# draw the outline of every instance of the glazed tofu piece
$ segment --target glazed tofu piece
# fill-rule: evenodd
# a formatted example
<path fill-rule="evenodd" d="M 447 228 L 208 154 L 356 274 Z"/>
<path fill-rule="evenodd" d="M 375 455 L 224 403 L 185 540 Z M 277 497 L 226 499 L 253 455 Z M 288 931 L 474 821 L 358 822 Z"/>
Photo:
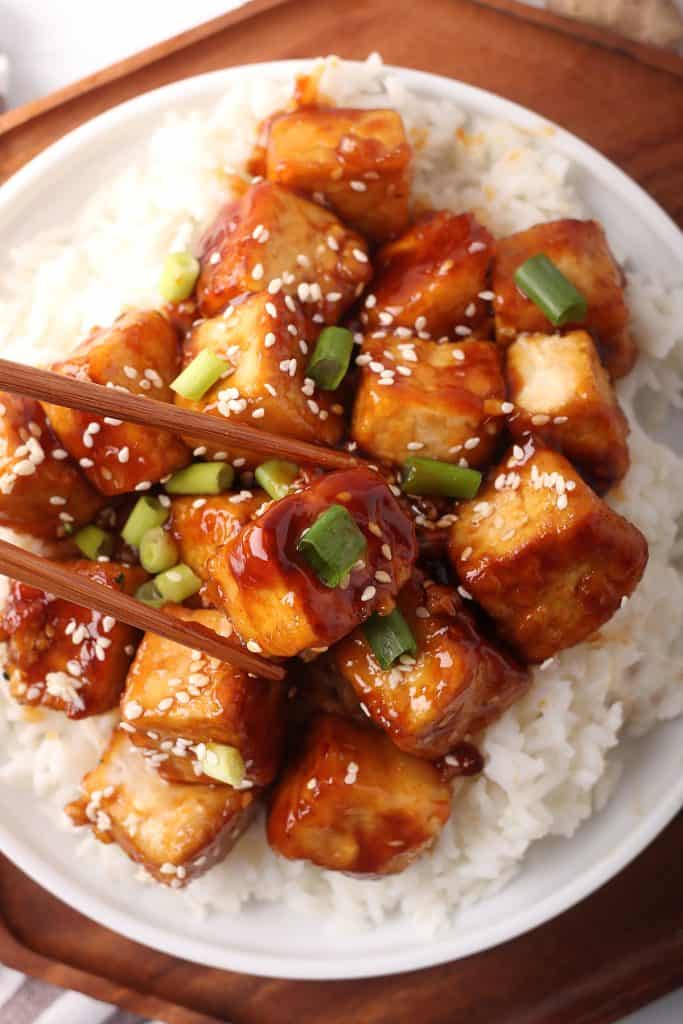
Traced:
<path fill-rule="evenodd" d="M 346 224 L 373 241 L 381 241 L 394 236 L 405 228 L 408 218 L 412 152 L 406 138 L 402 119 L 396 111 L 388 109 L 369 110 L 323 107 L 302 109 L 275 117 L 270 123 L 266 159 L 268 180 L 312 196 L 330 206 Z"/>
<path fill-rule="evenodd" d="M 361 291 L 371 274 L 366 245 L 361 236 L 344 226 L 332 212 L 272 182 L 263 182 L 249 188 L 243 197 L 225 207 L 203 241 L 201 252 L 202 269 L 197 285 L 197 296 L 201 315 L 210 319 L 222 312 L 234 298 L 246 293 L 264 291 L 296 297 L 304 304 L 307 315 L 319 323 L 336 323 Z"/>
<path fill-rule="evenodd" d="M 590 637 L 607 622 L 636 587 L 647 564 L 648 544 L 638 529 L 610 508 L 581 479 L 570 463 L 557 452 L 535 447 L 531 440 L 522 448 L 516 445 L 472 501 L 459 504 L 458 518 L 452 528 L 449 546 L 450 559 L 461 583 L 492 618 L 499 632 L 527 662 L 540 662 Z"/>
<path fill-rule="evenodd" d="M 78 719 L 102 713 L 117 706 L 139 637 L 137 630 L 108 616 L 52 596 L 37 588 L 13 580 L 0 622 L 0 639 L 7 641 L 7 669 L 11 694 L 21 704 L 45 707 L 64 712 L 69 718 Z M 131 595 L 148 576 L 142 569 L 113 562 L 91 562 L 81 560 L 63 563 L 66 568 L 105 586 Z"/>
<path fill-rule="evenodd" d="M 582 327 L 597 339 L 603 361 L 612 377 L 623 377 L 633 368 L 638 352 L 628 329 L 629 314 L 624 296 L 624 280 L 620 269 L 611 252 L 603 229 L 597 222 L 566 219 L 541 224 L 497 242 L 493 271 L 493 282 L 496 334 L 499 344 L 507 345 L 518 334 L 527 332 L 546 333 L 554 328 L 543 312 L 517 288 L 513 277 L 517 268 L 532 256 L 543 252 L 586 298 L 588 305 L 587 317 L 581 324 L 566 325 L 571 328 Z"/>
<path fill-rule="evenodd" d="M 463 343 L 421 341 L 417 339 L 383 339 L 366 337 L 359 360 L 362 366 L 353 412 L 351 433 L 361 448 L 372 456 L 388 463 L 401 464 L 412 454 L 457 463 L 463 459 L 474 468 L 490 461 L 504 422 L 503 408 L 506 396 L 500 351 L 494 343 L 474 340 Z"/>
<path fill-rule="evenodd" d="M 286 769 L 275 790 L 268 819 L 268 841 L 275 851 L 289 859 L 304 859 L 324 868 L 362 875 L 386 875 L 401 872 L 435 842 L 449 816 L 451 793 L 433 765 L 402 752 L 382 733 L 329 714 L 315 719 L 297 757 Z"/>
<path fill-rule="evenodd" d="M 251 640 L 268 655 L 289 657 L 312 648 L 327 648 L 380 608 L 390 610 L 395 596 L 410 576 L 417 552 L 413 523 L 380 475 L 365 468 L 330 473 L 315 480 L 305 488 L 271 504 L 219 552 L 211 565 L 216 602 L 222 606 L 245 643 Z M 339 587 L 326 586 L 297 547 L 303 533 L 334 504 L 343 506 L 365 538 L 365 551 Z"/>
<path fill-rule="evenodd" d="M 519 440 L 532 433 L 545 445 L 560 450 L 599 488 L 615 483 L 625 475 L 629 467 L 628 424 L 619 406 L 608 376 L 600 361 L 595 345 L 587 332 L 577 330 L 564 335 L 531 334 L 520 336 L 506 351 L 509 399 L 516 406 L 508 421 L 511 433 Z"/>
<path fill-rule="evenodd" d="M 448 211 L 426 212 L 399 238 L 380 249 L 373 259 L 375 271 L 370 294 L 365 298 L 361 321 L 369 331 L 404 328 L 434 339 L 446 337 L 488 336 L 491 326 L 490 297 L 488 293 L 488 277 L 495 246 L 493 238 L 471 213 L 455 214 Z"/>
<path fill-rule="evenodd" d="M 238 749 L 245 763 L 247 781 L 252 784 L 265 785 L 272 781 L 278 767 L 281 754 L 287 687 L 279 683 L 253 677 L 226 662 L 221 662 L 151 633 L 146 632 L 128 674 L 122 702 L 122 728 L 135 744 L 151 751 L 153 761 L 162 775 L 172 780 L 194 782 L 211 780 L 203 774 L 198 760 L 208 742 L 228 745 Z M 221 612 L 207 609 L 197 610 L 176 606 L 166 606 L 165 613 L 179 619 L 197 623 L 234 640 L 235 649 L 242 646 L 234 635 L 230 622 Z"/>
<path fill-rule="evenodd" d="M 375 657 L 361 627 L 334 647 L 326 657 L 329 666 L 351 685 L 369 712 L 374 723 L 384 729 L 396 745 L 409 753 L 432 760 L 446 755 L 455 745 L 481 730 L 497 718 L 529 688 L 529 674 L 506 652 L 496 646 L 483 635 L 453 588 L 434 584 L 416 574 L 400 593 L 397 604 L 416 640 L 417 649 L 414 655 L 404 655 L 391 668 L 383 669 Z"/>
<path fill-rule="evenodd" d="M 220 495 L 195 497 L 190 496 L 176 497 L 172 499 L 169 529 L 179 548 L 180 560 L 189 566 L 195 574 L 205 581 L 209 579 L 211 562 L 216 553 L 246 525 L 269 498 L 263 491 L 256 489 L 251 492 L 251 497 L 247 497 L 245 492 L 225 493 Z"/>
<path fill-rule="evenodd" d="M 319 391 L 306 373 L 315 335 L 299 303 L 288 296 L 261 292 L 247 296 L 235 305 L 230 315 L 203 321 L 192 332 L 186 342 L 183 361 L 185 367 L 204 349 L 226 360 L 228 375 L 222 378 L 197 402 L 177 396 L 176 403 L 181 407 L 208 413 L 288 437 L 334 445 L 341 439 L 343 427 L 343 408 L 331 392 Z M 249 457 L 253 464 L 254 453 L 230 451 L 232 456 Z"/>
<path fill-rule="evenodd" d="M 93 489 L 62 446 L 47 420 L 41 406 L 34 400 L 0 392 L 0 525 L 44 539 L 55 539 L 64 536 L 66 529 L 83 525 L 91 521 L 104 503 L 104 499 Z"/>
<path fill-rule="evenodd" d="M 42 403 L 50 421 L 63 446 L 79 464 L 89 481 L 102 493 L 109 496 L 143 489 L 185 465 L 190 459 L 190 453 L 181 440 L 167 431 L 125 423 L 54 405 Z M 167 320 L 157 311 L 124 313 L 110 328 L 98 328 L 65 359 L 52 365 L 51 369 L 63 375 L 105 386 L 120 388 L 159 401 L 172 402 L 174 393 L 169 386 L 180 370 L 180 349 L 177 335 Z"/>
<path fill-rule="evenodd" d="M 173 784 L 163 780 L 154 768 L 122 732 L 116 731 L 97 768 L 85 776 L 82 783 L 83 796 L 68 806 L 66 812 L 76 827 L 89 826 L 100 841 L 106 844 L 117 843 L 126 854 L 158 881 L 173 888 L 180 888 L 209 869 L 225 857 L 252 819 L 256 804 L 254 791 L 240 791 L 227 786 Z"/>

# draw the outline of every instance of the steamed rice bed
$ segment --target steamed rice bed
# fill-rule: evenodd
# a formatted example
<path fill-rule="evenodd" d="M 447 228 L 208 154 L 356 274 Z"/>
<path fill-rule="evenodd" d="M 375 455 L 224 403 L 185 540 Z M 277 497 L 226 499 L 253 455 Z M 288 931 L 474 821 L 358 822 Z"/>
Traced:
<path fill-rule="evenodd" d="M 639 734 L 683 711 L 680 609 L 683 605 L 683 579 L 676 567 L 678 522 L 683 511 L 683 462 L 668 448 L 655 442 L 643 428 L 683 402 L 683 287 L 665 289 L 627 267 L 627 297 L 642 354 L 634 372 L 617 389 L 630 425 L 631 471 L 608 501 L 643 531 L 650 545 L 650 564 L 634 596 L 592 640 L 567 651 L 535 671 L 532 690 L 485 733 L 480 744 L 486 763 L 482 776 L 457 783 L 452 817 L 435 849 L 402 874 L 379 881 L 358 881 L 273 855 L 260 825 L 253 826 L 226 861 L 173 899 L 232 912 L 254 897 L 355 923 L 375 923 L 398 908 L 427 931 L 443 925 L 454 910 L 490 895 L 512 877 L 531 842 L 546 836 L 568 836 L 608 799 L 619 779 L 618 740 L 624 732 Z M 125 171 L 91 196 L 75 224 L 41 235 L 14 251 L 0 279 L 0 336 L 6 357 L 41 365 L 70 351 L 93 324 L 109 324 L 125 306 L 155 306 L 159 269 L 168 250 L 192 249 L 225 197 L 225 173 L 243 169 L 260 119 L 287 101 L 293 84 L 253 78 L 232 86 L 214 109 L 179 115 L 169 113 Z M 362 68 L 329 59 L 322 76 L 321 91 L 340 105 L 364 107 L 392 106 L 401 113 L 414 148 L 414 198 L 457 211 L 472 209 L 497 237 L 552 218 L 591 216 L 574 189 L 569 161 L 552 149 L 552 129 L 529 134 L 509 124 L 468 116 L 450 103 L 419 97 L 372 57 Z M 95 764 L 116 720 L 113 714 L 74 723 L 56 713 L 20 709 L 3 689 L 0 695 L 0 775 L 5 784 L 34 791 L 37 811 L 55 827 L 68 828 L 62 808 L 75 794 L 82 774 Z M 127 880 L 141 874 L 117 847 L 74 836 L 74 848 L 99 874 Z"/>

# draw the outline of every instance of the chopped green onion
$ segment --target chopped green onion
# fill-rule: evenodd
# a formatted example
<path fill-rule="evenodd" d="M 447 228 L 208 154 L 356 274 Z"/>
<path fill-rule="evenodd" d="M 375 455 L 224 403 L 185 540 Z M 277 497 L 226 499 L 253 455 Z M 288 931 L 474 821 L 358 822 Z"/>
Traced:
<path fill-rule="evenodd" d="M 121 532 L 124 541 L 131 546 L 138 547 L 145 533 L 154 527 L 163 525 L 169 516 L 169 510 L 162 505 L 155 497 L 144 496 L 139 498 L 128 518 Z"/>
<path fill-rule="evenodd" d="M 306 374 L 316 382 L 317 386 L 324 390 L 334 390 L 338 388 L 348 370 L 353 346 L 353 336 L 350 330 L 340 327 L 333 326 L 322 329 L 307 368 Z"/>
<path fill-rule="evenodd" d="M 282 498 L 288 493 L 290 486 L 299 474 L 299 467 L 294 463 L 283 460 L 273 459 L 260 464 L 255 471 L 255 478 L 257 482 L 267 493 L 272 498 L 278 500 Z"/>
<path fill-rule="evenodd" d="M 402 488 L 405 493 L 421 496 L 432 496 L 436 495 L 453 498 L 468 499 L 475 497 L 481 483 L 482 474 L 475 470 L 428 458 L 410 457 L 404 462 Z"/>
<path fill-rule="evenodd" d="M 174 380 L 170 385 L 173 390 L 184 398 L 195 401 L 200 400 L 209 389 L 231 368 L 228 363 L 206 348 L 200 352 L 193 360 Z"/>
<path fill-rule="evenodd" d="M 553 325 L 560 326 L 569 323 L 580 322 L 585 319 L 587 311 L 587 300 L 544 253 L 540 253 L 528 259 L 516 269 L 514 276 L 515 284 L 534 304 L 540 308 Z"/>
<path fill-rule="evenodd" d="M 111 555 L 113 548 L 113 538 L 107 532 L 92 524 L 88 524 L 73 535 L 73 540 L 83 554 L 88 558 L 94 560 L 103 555 Z"/>
<path fill-rule="evenodd" d="M 165 260 L 158 286 L 159 292 L 166 301 L 177 303 L 185 300 L 191 295 L 200 271 L 199 261 L 192 255 L 186 252 L 170 253 Z"/>
<path fill-rule="evenodd" d="M 300 537 L 297 548 L 325 585 L 332 588 L 339 586 L 366 549 L 367 543 L 365 537 L 345 507 L 335 504 L 322 513 L 309 528 Z"/>
<path fill-rule="evenodd" d="M 388 669 L 404 653 L 415 653 L 417 649 L 416 641 L 411 630 L 400 611 L 396 607 L 389 615 L 381 616 L 376 613 L 371 616 L 364 625 L 365 636 L 373 651 L 378 662 L 383 669 Z"/>
<path fill-rule="evenodd" d="M 170 602 L 181 603 L 185 600 L 199 591 L 202 582 L 185 563 L 179 563 L 155 577 L 154 583 L 161 596 Z"/>
<path fill-rule="evenodd" d="M 229 489 L 234 481 L 234 471 L 231 465 L 225 462 L 197 462 L 175 473 L 165 484 L 166 491 L 171 494 L 218 494 Z"/>
<path fill-rule="evenodd" d="M 204 773 L 219 782 L 235 787 L 241 786 L 246 774 L 246 767 L 241 753 L 235 747 L 216 743 L 207 743 L 205 753 L 198 759 Z"/>
<path fill-rule="evenodd" d="M 154 608 L 160 608 L 166 603 L 165 599 L 161 596 L 155 585 L 154 580 L 149 580 L 138 587 L 135 593 L 136 599 L 141 602 Z"/>
<path fill-rule="evenodd" d="M 170 534 L 161 527 L 154 527 L 146 532 L 140 541 L 139 554 L 142 567 L 151 574 L 157 574 L 173 567 L 178 561 L 179 554 L 177 545 Z"/>

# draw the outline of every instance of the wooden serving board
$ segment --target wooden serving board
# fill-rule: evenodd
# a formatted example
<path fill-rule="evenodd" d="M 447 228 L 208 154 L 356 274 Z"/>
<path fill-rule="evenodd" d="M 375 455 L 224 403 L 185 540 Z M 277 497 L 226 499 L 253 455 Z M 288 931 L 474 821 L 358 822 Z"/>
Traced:
<path fill-rule="evenodd" d="M 0 857 L 0 960 L 27 973 L 172 1024 L 290 1024 L 414 1024 L 605 1024 L 683 982 L 683 815 L 678 818 L 631 866 L 590 898 L 548 924 L 498 948 L 452 964 L 390 978 L 322 983 L 267 980 L 199 967 L 142 947 L 87 920 L 35 885 L 10 862 Z M 0 116 L 0 182 L 67 131 L 113 105 L 168 82 L 232 64 L 333 53 L 357 59 L 379 49 L 386 61 L 457 78 L 513 99 L 562 124 L 602 151 L 642 184 L 681 223 L 683 218 L 683 61 L 553 16 L 541 16 L 513 0 L 300 0 L 257 0 L 246 6 L 100 72 L 45 99 Z"/>

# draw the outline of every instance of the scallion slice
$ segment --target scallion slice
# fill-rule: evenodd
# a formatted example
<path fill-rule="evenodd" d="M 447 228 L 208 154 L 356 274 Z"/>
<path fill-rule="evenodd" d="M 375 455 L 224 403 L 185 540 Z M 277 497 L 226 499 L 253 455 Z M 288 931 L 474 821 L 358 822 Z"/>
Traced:
<path fill-rule="evenodd" d="M 161 607 L 166 603 L 165 599 L 161 596 L 157 589 L 153 580 L 149 580 L 138 587 L 135 593 L 136 599 L 145 604 L 157 609 Z"/>
<path fill-rule="evenodd" d="M 124 541 L 131 546 L 138 547 L 145 533 L 154 527 L 164 525 L 169 515 L 169 510 L 162 505 L 156 498 L 149 496 L 139 498 L 128 518 L 121 532 Z"/>
<path fill-rule="evenodd" d="M 170 253 L 165 260 L 158 285 L 159 293 L 166 301 L 175 303 L 183 301 L 191 295 L 200 272 L 200 263 L 192 254 L 185 252 Z"/>
<path fill-rule="evenodd" d="M 165 489 L 170 494 L 182 495 L 189 494 L 201 495 L 206 494 L 218 494 L 229 489 L 234 481 L 234 471 L 231 465 L 225 462 L 197 462 L 178 471 L 166 482 Z"/>
<path fill-rule="evenodd" d="M 113 537 L 105 531 L 93 524 L 89 524 L 77 531 L 73 536 L 73 540 L 83 554 L 88 558 L 94 560 L 103 555 L 110 556 L 113 550 Z"/>
<path fill-rule="evenodd" d="M 476 495 L 481 483 L 482 474 L 475 470 L 424 457 L 410 457 L 404 462 L 403 469 L 402 489 L 406 493 L 419 496 L 441 496 L 462 499 L 470 499 Z"/>
<path fill-rule="evenodd" d="M 199 591 L 202 582 L 185 563 L 179 563 L 171 568 L 157 575 L 154 579 L 154 583 L 159 594 L 169 602 L 180 603 Z"/>
<path fill-rule="evenodd" d="M 174 380 L 170 385 L 171 389 L 188 400 L 199 401 L 204 395 L 231 367 L 226 361 L 215 355 L 212 351 L 205 349 L 200 352 L 192 361 Z"/>
<path fill-rule="evenodd" d="M 378 662 L 383 669 L 388 669 L 403 654 L 417 652 L 417 643 L 411 630 L 400 611 L 396 607 L 389 615 L 381 616 L 376 613 L 371 616 L 364 625 L 365 636 Z"/>
<path fill-rule="evenodd" d="M 587 311 L 587 300 L 544 253 L 540 253 L 528 259 L 516 269 L 514 279 L 517 286 L 546 316 L 554 326 L 581 322 L 585 319 Z"/>
<path fill-rule="evenodd" d="M 329 507 L 300 537 L 297 548 L 325 585 L 331 588 L 338 587 L 367 548 L 366 539 L 347 509 L 336 504 Z"/>
<path fill-rule="evenodd" d="M 273 459 L 260 464 L 255 471 L 255 478 L 257 482 L 267 493 L 272 498 L 278 500 L 284 497 L 288 492 L 291 485 L 299 474 L 299 467 L 295 464 L 286 460 Z"/>
<path fill-rule="evenodd" d="M 235 787 L 240 786 L 246 776 L 246 769 L 244 760 L 240 752 L 237 748 L 227 745 L 215 743 L 207 743 L 205 753 L 198 759 L 205 774 L 222 783 Z"/>
<path fill-rule="evenodd" d="M 318 387 L 324 390 L 335 390 L 341 383 L 348 370 L 353 348 L 353 334 L 347 329 L 335 326 L 331 326 L 323 329 L 320 334 L 308 365 L 306 375 L 314 380 Z"/>
<path fill-rule="evenodd" d="M 140 563 L 145 570 L 152 574 L 157 574 L 173 567 L 178 561 L 178 547 L 169 532 L 161 527 L 154 527 L 146 532 L 140 542 L 139 551 Z"/>

